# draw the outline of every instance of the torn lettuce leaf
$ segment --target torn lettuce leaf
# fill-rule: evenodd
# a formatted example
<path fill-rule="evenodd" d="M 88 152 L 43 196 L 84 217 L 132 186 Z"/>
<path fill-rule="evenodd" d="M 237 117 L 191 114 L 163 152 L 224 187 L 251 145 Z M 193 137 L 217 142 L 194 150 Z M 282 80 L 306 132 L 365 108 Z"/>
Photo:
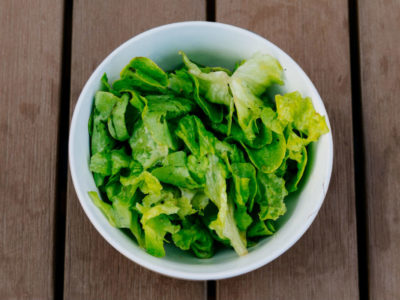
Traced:
<path fill-rule="evenodd" d="M 261 220 L 277 220 L 281 216 L 286 213 L 286 206 L 284 202 L 285 197 L 289 194 L 285 187 L 285 183 L 284 179 L 279 177 L 272 173 L 268 174 L 263 173 L 259 172 L 257 176 L 258 186 L 258 192 L 256 200 L 260 207 L 260 211 L 259 215 Z"/>
<path fill-rule="evenodd" d="M 174 95 L 147 95 L 145 98 L 147 99 L 147 103 L 149 112 L 166 112 L 165 117 L 167 120 L 176 118 L 187 114 L 193 110 L 195 106 L 194 102 L 185 98 L 173 96 Z"/>
<path fill-rule="evenodd" d="M 132 150 L 132 157 L 137 161 L 142 164 L 143 168 L 147 169 L 168 155 L 168 145 L 162 144 L 157 143 L 154 139 L 150 131 L 143 123 L 141 120 L 137 122 L 132 135 L 129 140 L 129 143 Z"/>
<path fill-rule="evenodd" d="M 187 157 L 185 152 L 179 151 L 168 155 L 165 159 L 161 167 L 156 168 L 152 170 L 152 174 L 156 177 L 162 182 L 174 185 L 181 188 L 194 189 L 201 187 L 201 185 L 195 181 L 192 177 L 187 166 Z"/>
<path fill-rule="evenodd" d="M 187 250 L 191 249 L 196 256 L 200 258 L 208 258 L 212 257 L 214 253 L 213 240 L 207 229 L 201 226 L 200 222 L 193 224 L 188 223 L 190 222 L 184 222 L 182 229 L 172 235 L 172 240 L 176 246 L 183 250 Z"/>
<path fill-rule="evenodd" d="M 228 198 L 226 188 L 226 180 L 224 174 L 224 168 L 220 159 L 216 155 L 212 154 L 209 157 L 209 168 L 206 175 L 206 182 L 205 193 L 218 208 L 218 218 L 210 223 L 209 227 L 215 231 L 221 239 L 228 239 L 231 245 L 239 256 L 247 254 L 246 241 L 240 234 L 234 218 L 234 206 L 232 200 Z"/>
<path fill-rule="evenodd" d="M 149 92 L 165 92 L 169 84 L 168 75 L 158 66 L 151 60 L 145 57 L 135 57 L 120 73 L 121 78 L 113 83 L 113 88 L 118 91 L 125 89 L 137 89 Z"/>
<path fill-rule="evenodd" d="M 222 106 L 206 101 L 200 94 L 200 86 L 198 80 L 195 76 L 191 75 L 190 75 L 193 81 L 194 85 L 194 89 L 193 96 L 194 94 L 194 99 L 197 104 L 208 118 L 214 123 L 218 123 L 222 122 L 223 118 L 223 113 Z"/>
<path fill-rule="evenodd" d="M 247 87 L 250 91 L 250 92 L 256 96 L 260 96 L 266 89 L 269 86 L 273 84 L 283 84 L 283 78 L 282 80 L 283 71 L 282 67 L 277 59 L 268 54 L 256 53 L 251 58 L 247 60 L 238 67 L 232 75 L 232 79 L 240 79 L 243 85 Z"/>
<path fill-rule="evenodd" d="M 257 53 L 238 67 L 233 74 L 230 80 L 230 85 L 238 118 L 238 122 L 244 133 L 247 140 L 251 142 L 257 135 L 257 125 L 256 121 L 260 118 L 264 105 L 263 101 L 259 97 L 266 89 L 269 86 L 275 83 L 278 84 L 283 84 L 282 77 L 282 68 L 277 60 L 270 55 Z"/>
<path fill-rule="evenodd" d="M 284 175 L 284 177 L 286 181 L 286 188 L 289 192 L 293 192 L 297 190 L 298 186 L 299 183 L 304 174 L 308 159 L 307 149 L 304 146 L 298 153 L 295 160 L 291 159 L 292 160 L 288 160 L 289 164 L 287 171 Z"/>
<path fill-rule="evenodd" d="M 179 95 L 183 95 L 184 97 L 191 98 L 194 89 L 192 79 L 185 69 L 179 69 L 181 70 L 177 70 L 173 73 L 169 73 L 169 89 L 174 92 L 174 93 Z"/>
<path fill-rule="evenodd" d="M 275 171 L 280 166 L 282 162 L 285 157 L 286 149 L 286 144 L 284 136 L 274 133 L 272 135 L 273 138 L 271 144 L 267 145 L 260 149 L 253 149 L 242 144 L 248 155 L 250 160 L 254 165 L 257 168 L 264 173 L 271 173 Z"/>
<path fill-rule="evenodd" d="M 108 128 L 110 133 L 113 138 L 120 141 L 124 141 L 129 139 L 133 124 L 132 120 L 136 118 L 134 115 L 135 113 L 134 109 L 129 103 L 129 94 L 123 94 L 121 98 L 117 102 L 114 107 L 108 120 Z"/>
<path fill-rule="evenodd" d="M 234 196 L 235 202 L 238 207 L 248 207 L 248 211 L 251 212 L 253 207 L 255 197 L 257 192 L 257 188 L 256 173 L 254 166 L 250 163 L 233 163 L 232 166 L 232 175 L 234 186 L 235 193 Z"/>
<path fill-rule="evenodd" d="M 250 238 L 258 237 L 267 236 L 273 235 L 276 231 L 271 221 L 267 220 L 267 221 L 258 220 L 250 226 L 247 232 L 247 236 Z"/>
<path fill-rule="evenodd" d="M 251 93 L 250 89 L 246 87 L 240 78 L 235 78 L 232 76 L 230 84 L 231 90 L 232 92 L 239 125 L 243 131 L 246 139 L 251 141 L 257 137 L 257 126 L 256 122 L 258 118 L 260 118 L 263 107 L 263 102 L 258 97 Z"/>
<path fill-rule="evenodd" d="M 196 64 L 192 63 L 186 55 L 181 51 L 179 53 L 182 57 L 184 63 L 188 70 L 188 72 L 196 78 L 198 82 L 200 94 L 204 96 L 208 101 L 217 104 L 221 104 L 226 106 L 230 105 L 232 96 L 230 94 L 228 85 L 230 77 L 225 70 L 215 69 L 209 68 L 205 70 L 201 70 Z"/>
<path fill-rule="evenodd" d="M 283 95 L 275 95 L 278 118 L 284 124 L 289 125 L 300 132 L 302 136 L 301 137 L 305 146 L 314 141 L 317 141 L 319 137 L 329 131 L 324 117 L 317 113 L 314 108 L 311 100 L 309 97 L 303 98 L 299 92 L 294 92 Z"/>

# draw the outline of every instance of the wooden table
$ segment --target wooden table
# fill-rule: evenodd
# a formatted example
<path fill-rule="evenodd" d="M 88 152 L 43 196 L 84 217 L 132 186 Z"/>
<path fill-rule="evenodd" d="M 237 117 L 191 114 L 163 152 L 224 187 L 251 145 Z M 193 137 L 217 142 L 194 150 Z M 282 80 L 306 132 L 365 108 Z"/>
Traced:
<path fill-rule="evenodd" d="M 122 299 L 191 299 L 279 299 L 371 299 L 400 300 L 400 121 L 400 0 L 253 0 L 146 0 L 77 0 L 73 1 L 51 0 L 0 0 L 0 7 L 0 299 L 20 299 Z M 149 271 L 129 261 L 107 244 L 90 223 L 80 207 L 68 173 L 67 160 L 67 141 L 70 116 L 82 87 L 93 70 L 115 47 L 136 34 L 158 25 L 186 20 L 207 20 L 233 24 L 253 31 L 265 37 L 283 49 L 299 63 L 314 82 L 326 105 L 333 129 L 335 156 L 332 180 L 326 200 L 316 220 L 301 240 L 284 255 L 261 269 L 236 278 L 214 282 L 196 282 L 171 279 Z"/>

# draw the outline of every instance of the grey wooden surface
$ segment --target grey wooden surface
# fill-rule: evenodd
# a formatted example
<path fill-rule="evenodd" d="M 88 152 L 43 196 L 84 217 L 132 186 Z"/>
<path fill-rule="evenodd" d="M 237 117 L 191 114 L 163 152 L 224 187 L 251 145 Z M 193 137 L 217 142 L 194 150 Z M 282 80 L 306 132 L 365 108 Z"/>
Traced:
<path fill-rule="evenodd" d="M 400 142 L 399 102 L 400 86 L 400 2 L 396 0 L 310 0 L 306 1 L 272 0 L 191 0 L 133 1 L 55 0 L 51 1 L 1 0 L 0 5 L 0 229 L 0 299 L 258 299 L 400 299 L 400 180 L 400 157 L 398 149 Z M 84 215 L 67 172 L 66 142 L 70 116 L 82 87 L 93 70 L 114 48 L 131 37 L 152 27 L 177 21 L 206 19 L 244 27 L 265 37 L 283 49 L 297 61 L 314 82 L 326 105 L 332 126 L 335 146 L 335 160 L 331 185 L 325 202 L 315 222 L 300 241 L 284 255 L 265 267 L 237 278 L 215 282 L 199 282 L 171 279 L 144 269 L 126 259 L 104 241 Z"/>

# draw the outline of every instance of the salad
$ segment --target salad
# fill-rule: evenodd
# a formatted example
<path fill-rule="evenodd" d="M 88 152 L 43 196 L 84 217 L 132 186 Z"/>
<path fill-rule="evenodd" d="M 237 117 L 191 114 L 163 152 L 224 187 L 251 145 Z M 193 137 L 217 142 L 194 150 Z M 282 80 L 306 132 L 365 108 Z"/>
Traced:
<path fill-rule="evenodd" d="M 316 112 L 310 99 L 295 91 L 285 94 L 273 93 L 277 86 L 283 84 L 283 70 L 278 60 L 267 54 L 258 53 L 248 59 L 236 64 L 233 71 L 220 67 L 206 67 L 193 62 L 182 51 L 183 66 L 170 72 L 164 71 L 150 59 L 143 57 L 136 57 L 121 71 L 119 79 L 110 84 L 105 73 L 101 80 L 101 88 L 95 95 L 93 108 L 89 121 L 90 149 L 91 153 L 90 168 L 102 198 L 95 192 L 89 192 L 91 199 L 107 218 L 111 225 L 122 229 L 150 254 L 159 257 L 165 256 L 164 243 L 169 243 L 200 258 L 210 258 L 220 247 L 232 247 L 240 257 L 261 239 L 276 233 L 276 221 L 286 213 L 285 197 L 296 190 L 307 166 L 308 154 L 307 146 L 329 131 L 324 117 Z"/>

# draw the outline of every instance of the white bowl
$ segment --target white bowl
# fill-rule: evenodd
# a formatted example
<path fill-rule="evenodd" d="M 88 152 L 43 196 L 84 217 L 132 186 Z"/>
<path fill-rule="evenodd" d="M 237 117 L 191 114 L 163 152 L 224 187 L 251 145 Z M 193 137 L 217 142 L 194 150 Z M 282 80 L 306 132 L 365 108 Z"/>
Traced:
<path fill-rule="evenodd" d="M 88 166 L 89 160 L 89 146 L 88 121 L 95 93 L 100 87 L 100 78 L 106 72 L 111 83 L 118 78 L 120 70 L 135 56 L 144 56 L 152 59 L 166 70 L 171 70 L 181 64 L 181 58 L 177 53 L 181 49 L 194 61 L 207 65 L 232 68 L 235 62 L 248 58 L 257 51 L 269 53 L 279 60 L 284 69 L 285 81 L 284 91 L 300 91 L 302 95 L 311 97 L 316 110 L 325 117 L 330 129 L 328 117 L 322 101 L 314 85 L 297 63 L 278 47 L 260 36 L 240 28 L 220 23 L 198 22 L 183 22 L 166 25 L 149 30 L 132 38 L 113 51 L 97 68 L 87 82 L 81 93 L 75 108 L 70 129 L 69 146 L 69 160 L 73 182 L 80 202 L 86 214 L 99 233 L 116 249 L 128 258 L 146 268 L 165 275 L 178 278 L 196 280 L 213 280 L 233 277 L 256 269 L 272 261 L 291 247 L 306 231 L 316 216 L 323 202 L 330 180 L 333 158 L 333 145 L 331 132 L 323 136 L 312 147 L 312 153 L 306 176 L 299 192 L 287 200 L 288 212 L 281 222 L 279 230 L 271 237 L 265 239 L 250 249 L 248 254 L 239 258 L 233 250 L 222 250 L 211 259 L 199 259 L 167 244 L 165 258 L 159 258 L 149 255 L 120 230 L 111 226 L 101 212 L 92 202 L 88 195 L 88 191 L 97 191 L 93 178 Z"/>

